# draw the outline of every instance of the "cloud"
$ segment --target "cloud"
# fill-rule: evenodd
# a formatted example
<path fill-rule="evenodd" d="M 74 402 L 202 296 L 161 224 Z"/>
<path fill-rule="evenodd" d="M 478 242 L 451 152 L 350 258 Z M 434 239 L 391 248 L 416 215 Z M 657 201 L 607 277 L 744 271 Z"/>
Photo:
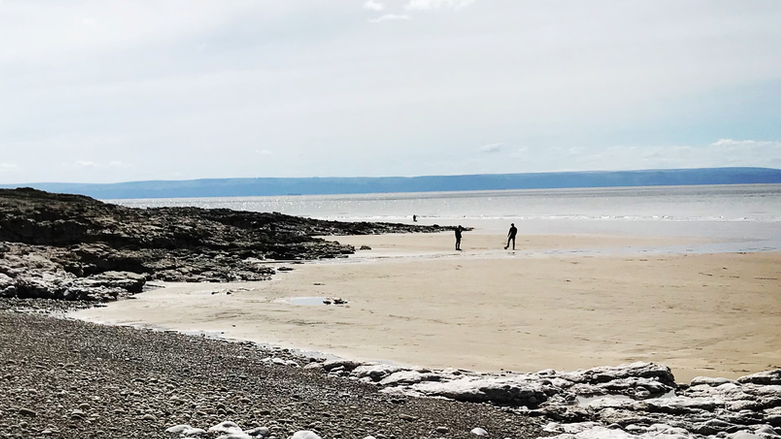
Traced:
<path fill-rule="evenodd" d="M 260 150 L 255 150 L 256 154 L 263 156 L 270 156 L 274 154 L 269 150 L 265 149 L 264 149 Z"/>
<path fill-rule="evenodd" d="M 384 10 L 385 6 L 381 3 L 373 0 L 367 0 L 364 4 L 364 8 L 371 10 L 378 11 Z"/>
<path fill-rule="evenodd" d="M 480 151 L 486 153 L 495 153 L 499 152 L 504 144 L 502 143 L 494 143 L 490 144 L 484 145 L 479 148 Z"/>
<path fill-rule="evenodd" d="M 559 156 L 560 160 L 569 167 L 579 169 L 623 170 L 630 169 L 661 169 L 723 167 L 781 167 L 781 141 L 767 141 L 722 139 L 706 145 L 629 146 L 613 146 L 597 151 L 581 148 L 558 148 L 551 151 L 552 155 Z"/>
<path fill-rule="evenodd" d="M 777 167 L 778 148 L 766 139 L 781 139 L 778 118 L 781 99 L 781 45 L 771 43 L 781 37 L 779 2 L 726 3 L 719 8 L 672 0 L 639 3 L 623 9 L 619 0 L 568 3 L 566 9 L 556 2 L 433 0 L 363 0 L 351 2 L 212 2 L 137 0 L 52 2 L 8 0 L 0 13 L 0 62 L 4 99 L 0 99 L 0 162 L 20 164 L 16 172 L 4 167 L 0 180 L 49 181 L 127 181 L 177 178 L 340 175 L 425 175 L 475 172 L 471 159 L 491 173 L 569 169 L 641 168 L 667 166 L 733 166 L 737 163 Z M 506 141 L 499 153 L 480 152 L 480 147 L 494 141 Z M 139 164 L 126 170 L 112 159 Z M 274 148 L 272 156 L 262 155 L 262 143 Z M 449 151 L 454 159 L 439 161 Z"/>
<path fill-rule="evenodd" d="M 409 20 L 410 16 L 406 15 L 390 14 L 386 14 L 374 19 L 370 19 L 369 22 L 376 23 L 386 21 Z"/>
<path fill-rule="evenodd" d="M 0 172 L 4 172 L 13 171 L 17 170 L 19 168 L 17 164 L 11 163 L 0 163 Z"/>
<path fill-rule="evenodd" d="M 767 147 L 776 148 L 781 148 L 781 142 L 773 141 L 740 140 L 726 139 L 721 139 L 709 145 L 710 147 L 732 149 L 742 149 L 763 148 Z"/>
<path fill-rule="evenodd" d="M 456 9 L 461 9 L 473 4 L 476 0 L 410 0 L 404 7 L 408 10 L 430 10 L 443 8 Z"/>
<path fill-rule="evenodd" d="M 118 168 L 125 169 L 132 168 L 133 165 L 116 160 L 105 163 L 96 162 L 92 161 L 80 160 L 75 161 L 77 162 L 63 164 L 63 166 L 70 168 L 79 169 L 84 169 L 91 168 L 89 169 L 108 168 Z"/>
<path fill-rule="evenodd" d="M 79 160 L 75 162 L 70 164 L 64 164 L 64 166 L 75 168 L 91 168 L 98 167 L 98 164 L 94 163 L 96 162 Z"/>

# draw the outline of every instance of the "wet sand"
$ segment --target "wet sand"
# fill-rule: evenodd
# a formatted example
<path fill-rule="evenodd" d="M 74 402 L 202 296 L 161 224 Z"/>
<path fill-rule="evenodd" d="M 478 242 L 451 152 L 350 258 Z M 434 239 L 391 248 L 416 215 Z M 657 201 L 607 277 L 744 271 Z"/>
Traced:
<path fill-rule="evenodd" d="M 231 284 L 173 284 L 106 307 L 77 312 L 79 318 L 110 323 L 147 325 L 176 330 L 216 332 L 224 336 L 333 354 L 361 360 L 381 360 L 432 367 L 457 367 L 478 370 L 536 371 L 549 368 L 569 370 L 637 361 L 653 361 L 668 364 L 680 382 L 699 375 L 733 377 L 781 366 L 781 337 L 777 329 L 781 311 L 781 253 L 667 254 L 642 253 L 647 246 L 697 245 L 698 241 L 675 238 L 587 236 L 518 236 L 516 252 L 502 250 L 503 235 L 464 234 L 463 252 L 454 252 L 452 234 L 418 235 L 392 235 L 334 238 L 340 242 L 373 247 L 345 260 L 300 264 L 282 264 L 294 270 L 280 273 L 270 282 Z M 340 297 L 348 301 L 347 305 L 315 306 L 290 304 L 291 297 Z"/>

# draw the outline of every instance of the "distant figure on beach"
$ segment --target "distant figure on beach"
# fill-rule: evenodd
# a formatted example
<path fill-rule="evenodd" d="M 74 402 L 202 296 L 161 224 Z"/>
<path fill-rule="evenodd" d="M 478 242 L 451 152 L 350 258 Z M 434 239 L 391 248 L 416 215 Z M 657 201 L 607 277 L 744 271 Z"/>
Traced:
<path fill-rule="evenodd" d="M 413 215 L 413 222 L 417 222 L 417 216 L 415 215 Z"/>
<path fill-rule="evenodd" d="M 462 232 L 463 229 L 461 225 L 458 225 L 456 229 L 455 230 L 455 236 L 456 240 L 455 245 L 455 250 L 460 251 L 461 251 L 460 244 L 461 244 Z"/>
<path fill-rule="evenodd" d="M 517 232 L 517 228 L 514 225 L 514 223 L 511 223 L 511 226 L 508 232 L 507 239 L 508 237 L 507 244 L 504 248 L 505 250 L 509 248 L 511 241 L 512 243 L 512 249 L 515 250 L 515 241 Z"/>

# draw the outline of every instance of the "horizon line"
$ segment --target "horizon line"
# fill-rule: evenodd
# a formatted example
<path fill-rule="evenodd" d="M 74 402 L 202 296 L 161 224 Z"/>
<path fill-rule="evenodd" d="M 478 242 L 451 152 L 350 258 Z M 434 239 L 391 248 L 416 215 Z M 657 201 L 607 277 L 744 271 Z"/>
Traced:
<path fill-rule="evenodd" d="M 408 176 L 393 175 L 385 176 L 319 176 L 297 177 L 209 177 L 178 179 L 164 179 L 134 180 L 105 183 L 57 181 L 45 181 L 18 183 L 0 183 L 0 187 L 14 186 L 20 188 L 26 185 L 86 185 L 91 186 L 104 185 L 117 185 L 139 183 L 161 183 L 194 182 L 217 180 L 275 180 L 338 179 L 408 179 L 438 177 L 462 177 L 495 176 L 537 175 L 554 174 L 572 174 L 605 173 L 646 172 L 671 171 L 725 170 L 731 169 L 762 170 L 781 171 L 781 169 L 777 168 L 754 166 L 726 166 L 724 167 L 671 168 L 630 169 L 626 170 L 591 170 L 569 171 L 543 171 L 508 173 L 445 174 L 435 174 Z"/>

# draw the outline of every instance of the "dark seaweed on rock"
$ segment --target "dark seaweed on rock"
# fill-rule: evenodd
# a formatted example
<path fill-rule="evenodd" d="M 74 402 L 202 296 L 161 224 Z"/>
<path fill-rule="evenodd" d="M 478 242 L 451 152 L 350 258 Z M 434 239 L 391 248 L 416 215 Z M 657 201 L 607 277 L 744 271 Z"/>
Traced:
<path fill-rule="evenodd" d="M 28 188 L 10 190 L 0 189 L 0 296 L 37 297 L 64 299 L 109 300 L 140 291 L 146 280 L 212 282 L 266 280 L 275 272 L 266 262 L 277 260 L 306 260 L 343 257 L 356 251 L 353 247 L 322 239 L 317 236 L 359 235 L 443 231 L 443 227 L 380 223 L 324 221 L 281 214 L 190 207 L 132 208 L 105 203 L 86 196 L 50 193 Z"/>

